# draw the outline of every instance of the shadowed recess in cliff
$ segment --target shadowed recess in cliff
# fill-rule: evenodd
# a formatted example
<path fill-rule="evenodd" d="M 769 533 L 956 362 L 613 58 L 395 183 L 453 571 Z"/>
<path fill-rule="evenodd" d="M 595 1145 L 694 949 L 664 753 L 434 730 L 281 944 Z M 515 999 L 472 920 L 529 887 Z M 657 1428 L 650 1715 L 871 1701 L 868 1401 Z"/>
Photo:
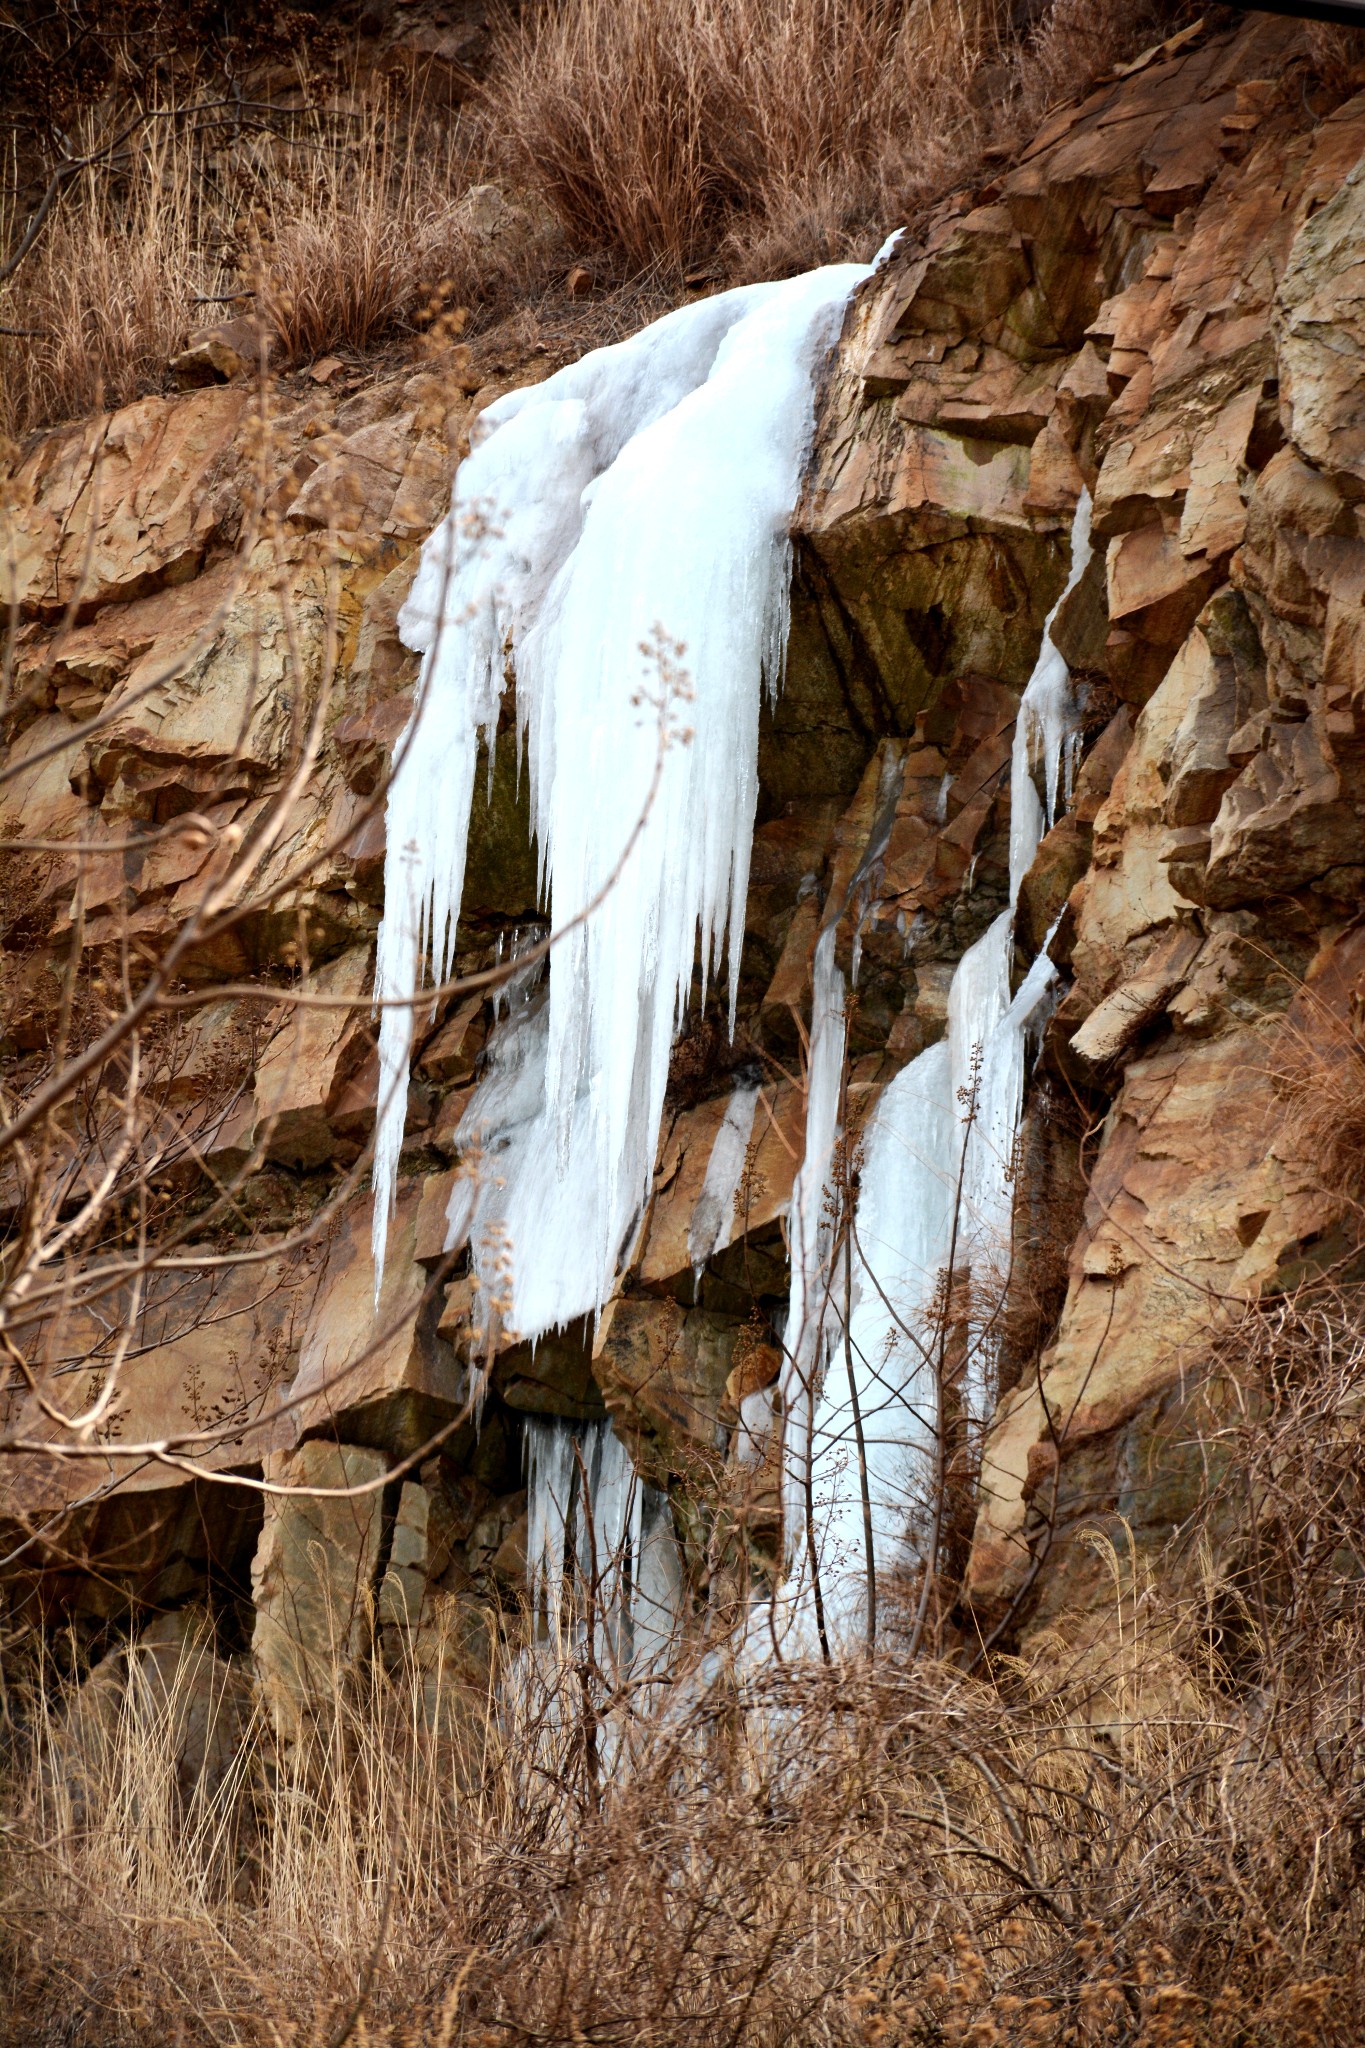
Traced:
<path fill-rule="evenodd" d="M 785 648 L 790 575 L 789 525 L 812 432 L 814 374 L 865 266 L 840 266 L 707 299 L 490 406 L 456 483 L 450 515 L 429 541 L 400 627 L 425 658 L 419 700 L 388 798 L 385 914 L 378 945 L 377 995 L 402 1000 L 418 991 L 424 960 L 443 978 L 452 958 L 479 735 L 492 747 L 508 653 L 516 675 L 518 744 L 527 747 L 534 828 L 555 941 L 544 1007 L 517 1020 L 519 1077 L 510 1124 L 493 1097 L 509 1093 L 495 1057 L 489 1095 L 471 1105 L 466 1136 L 476 1136 L 489 1167 L 452 1204 L 451 1243 L 467 1228 L 474 1268 L 505 1325 L 530 1338 L 601 1308 L 651 1179 L 673 1035 L 690 992 L 699 941 L 706 970 L 728 965 L 734 1002 L 756 798 L 758 717 L 763 686 L 777 689 Z M 400 1005 L 382 1011 L 374 1218 L 376 1270 L 382 1263 L 404 1123 L 413 1011 Z"/>

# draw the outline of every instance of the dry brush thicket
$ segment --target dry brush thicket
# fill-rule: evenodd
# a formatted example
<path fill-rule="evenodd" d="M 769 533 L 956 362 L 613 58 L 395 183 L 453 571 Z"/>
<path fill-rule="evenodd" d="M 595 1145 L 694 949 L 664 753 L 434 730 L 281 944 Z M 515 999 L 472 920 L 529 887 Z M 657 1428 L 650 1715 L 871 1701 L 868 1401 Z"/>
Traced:
<path fill-rule="evenodd" d="M 29 120 L 12 128 L 0 215 L 0 429 L 12 435 L 165 387 L 168 363 L 191 331 L 231 315 L 256 317 L 282 362 L 411 341 L 435 299 L 503 317 L 529 294 L 555 294 L 576 256 L 586 257 L 596 290 L 648 275 L 675 296 L 690 265 L 697 285 L 760 278 L 870 251 L 938 192 L 1010 154 L 1050 105 L 1181 14 L 1165 2 L 1013 11 L 992 0 L 588 0 L 578 7 L 534 7 L 501 25 L 488 78 L 454 106 L 415 71 L 401 78 L 333 51 L 330 65 L 301 52 L 297 78 L 253 90 L 190 70 L 108 87 L 35 144 Z M 489 234 L 463 203 L 472 186 L 497 178 L 513 200 L 508 232 Z M 53 200 L 29 252 L 9 269 L 50 189 Z"/>
<path fill-rule="evenodd" d="M 1135 1583 L 1111 1548 L 1116 1644 L 1103 1664 L 1054 1642 L 985 1676 L 885 1644 L 873 1665 L 694 1669 L 662 1703 L 618 1685 L 588 1657 L 544 1667 L 503 1699 L 474 1693 L 404 1665 L 338 1689 L 304 1742 L 281 1754 L 247 1705 L 221 1692 L 199 1777 L 177 1779 L 202 1644 L 160 1664 L 150 1654 L 122 1695 L 76 1707 L 33 1688 L 13 1697 L 3 1922 L 9 1998 L 24 2041 L 130 2042 L 171 2024 L 182 2041 L 532 2043 L 1112 2044 L 1112 2048 L 1240 2048 L 1357 2041 L 1365 2014 L 1362 1907 L 1360 1395 L 1365 1374 L 1357 1304 L 1340 1297 L 1260 1312 L 1227 1343 L 1204 1432 L 1218 1481 L 1166 1584 Z"/>

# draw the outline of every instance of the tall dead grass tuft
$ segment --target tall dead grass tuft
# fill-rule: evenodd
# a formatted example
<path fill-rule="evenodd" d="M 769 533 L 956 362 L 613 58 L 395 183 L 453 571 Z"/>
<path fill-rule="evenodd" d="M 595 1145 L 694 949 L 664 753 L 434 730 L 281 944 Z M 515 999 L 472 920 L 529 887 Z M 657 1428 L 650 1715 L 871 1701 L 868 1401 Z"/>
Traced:
<path fill-rule="evenodd" d="M 526 246 L 509 235 L 500 245 L 477 236 L 460 205 L 480 161 L 462 131 L 383 90 L 357 100 L 350 120 L 316 120 L 304 148 L 291 147 L 287 161 L 258 174 L 248 227 L 238 250 L 238 267 L 255 284 L 257 308 L 287 363 L 310 360 L 339 344 L 364 353 L 398 333 L 412 333 L 432 299 L 456 305 L 491 296 L 518 281 Z"/>
<path fill-rule="evenodd" d="M 166 388 L 168 362 L 193 328 L 255 310 L 281 363 L 300 363 L 340 345 L 364 352 L 411 332 L 434 301 L 500 313 L 563 274 L 571 249 L 604 251 L 672 297 L 691 264 L 736 283 L 870 253 L 889 227 L 980 166 L 989 145 L 1008 151 L 1050 106 L 1180 12 L 1180 1 L 1055 0 L 1034 30 L 1019 30 L 1004 0 L 578 0 L 503 19 L 497 63 L 479 109 L 450 114 L 373 83 L 307 105 L 266 109 L 253 126 L 218 103 L 141 107 L 117 94 L 80 116 L 68 153 L 89 156 L 30 253 L 0 290 L 0 431 L 11 436 Z M 475 229 L 460 201 L 496 159 L 513 187 L 537 193 L 568 243 L 527 220 L 502 236 Z M 0 247 L 15 248 L 23 232 L 12 199 L 0 202 Z"/>
<path fill-rule="evenodd" d="M 1337 1739 L 1329 1729 L 1357 1724 L 1365 1701 L 1365 1352 L 1361 1337 L 1365 1306 L 1359 1289 L 1319 1281 L 1250 1309 L 1218 1347 L 1206 1391 L 1208 1419 L 1201 1433 L 1212 1482 L 1196 1522 L 1207 1552 L 1221 1560 L 1210 1605 L 1209 1630 L 1229 1678 L 1264 1702 L 1285 1727 L 1302 1714 L 1305 1737 L 1320 1717 L 1329 1749 Z M 1361 1796 L 1355 1761 L 1346 1771 Z"/>
<path fill-rule="evenodd" d="M 304 362 L 338 345 L 364 352 L 415 329 L 433 301 L 474 303 L 518 289 L 529 277 L 526 238 L 477 239 L 460 205 L 483 160 L 465 128 L 380 88 L 289 120 L 280 128 L 235 135 L 195 109 L 150 109 L 128 146 L 103 159 L 95 116 L 86 116 L 82 147 L 94 159 L 66 194 L 33 250 L 0 292 L 0 430 L 11 435 L 167 388 L 169 362 L 192 330 L 233 315 L 255 312 L 280 363 Z M 0 247 L 17 244 L 20 222 L 0 219 Z"/>
<path fill-rule="evenodd" d="M 116 174 L 105 164 L 93 162 L 79 175 L 33 251 L 0 294 L 0 349 L 0 430 L 17 435 L 35 425 L 131 400 L 162 384 L 170 355 L 182 344 L 197 296 L 221 290 L 229 280 L 210 250 L 222 238 L 211 198 L 179 122 L 153 119 Z M 96 155 L 99 135 L 94 117 L 85 115 L 73 154 Z M 0 246 L 14 246 L 20 224 L 0 205 Z"/>
<path fill-rule="evenodd" d="M 860 246 L 912 191 L 932 187 L 970 137 L 979 143 L 982 116 L 968 95 L 979 62 L 999 47 L 1001 14 L 992 0 L 583 0 L 573 8 L 540 8 L 515 32 L 489 88 L 493 127 L 507 137 L 519 172 L 538 183 L 572 238 L 616 250 L 636 266 L 661 261 L 680 269 L 715 250 L 728 233 L 755 275 L 826 260 Z"/>

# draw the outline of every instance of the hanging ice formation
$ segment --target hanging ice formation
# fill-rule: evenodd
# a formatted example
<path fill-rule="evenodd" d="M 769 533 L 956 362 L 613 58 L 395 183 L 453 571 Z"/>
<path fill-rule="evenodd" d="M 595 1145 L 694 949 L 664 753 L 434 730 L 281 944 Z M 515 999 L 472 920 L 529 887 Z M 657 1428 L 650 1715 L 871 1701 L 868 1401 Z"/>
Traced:
<path fill-rule="evenodd" d="M 525 1439 L 528 1493 L 527 1578 L 535 1641 L 553 1657 L 578 1653 L 591 1629 L 595 1660 L 609 1680 L 663 1669 L 681 1617 L 681 1562 L 666 1496 L 638 1478 L 628 1452 L 607 1421 L 576 1425 L 556 1418 L 527 1418 Z"/>
<path fill-rule="evenodd" d="M 882 1093 L 865 1135 L 849 1289 L 842 1265 L 832 1272 L 833 1231 L 819 1199 L 838 1134 L 837 1078 L 843 1050 L 843 987 L 833 956 L 834 928 L 823 933 L 817 950 L 806 1156 L 791 1202 L 792 1284 L 786 1379 L 788 1529 L 804 1530 L 808 1454 L 817 1563 L 829 1629 L 849 1645 L 862 1637 L 866 1611 L 865 1516 L 854 1416 L 855 1391 L 861 1420 L 874 1555 L 882 1570 L 899 1555 L 919 1554 L 937 1417 L 934 1351 L 944 1320 L 933 1313 L 935 1292 L 947 1264 L 972 1278 L 957 1340 L 967 1353 L 961 1397 L 969 1416 L 982 1419 L 994 1338 L 977 1305 L 1001 1286 L 1009 1251 L 1012 1199 L 1009 1167 L 1021 1109 L 1027 1036 L 1049 999 L 1056 973 L 1044 949 L 1010 999 L 1014 904 L 1042 837 L 1070 792 L 1080 714 L 1064 659 L 1050 638 L 1053 620 L 1090 560 L 1090 499 L 1083 493 L 1072 526 L 1069 581 L 1045 624 L 1040 654 L 1020 703 L 1011 761 L 1010 904 L 959 962 L 950 991 L 947 1036 L 912 1060 Z M 976 1113 L 969 1132 L 964 1125 L 961 1091 L 974 1090 Z M 794 1545 L 791 1568 L 799 1581 L 808 1563 Z M 818 1388 L 813 1424 L 804 1390 Z M 1040 770 L 1046 798 L 1040 801 L 1033 777 Z M 808 1602 L 798 1598 L 794 1612 L 808 1619 Z"/>
<path fill-rule="evenodd" d="M 778 685 L 786 640 L 792 515 L 812 426 L 814 370 L 865 267 L 839 266 L 702 300 L 488 408 L 457 479 L 450 515 L 428 543 L 399 627 L 424 658 L 418 708 L 400 746 L 388 799 L 385 915 L 377 947 L 376 994 L 402 1000 L 419 989 L 424 955 L 439 978 L 452 960 L 478 745 L 493 745 L 508 653 L 515 671 L 518 744 L 527 748 L 534 827 L 555 940 L 548 991 L 517 1001 L 464 1135 L 481 1134 L 491 1164 L 450 1222 L 469 1231 L 475 1269 L 510 1297 L 508 1322 L 528 1337 L 600 1310 L 650 1182 L 671 1048 L 700 943 L 704 969 L 717 972 L 727 954 L 733 1003 L 747 889 L 761 687 Z M 382 1010 L 373 1228 L 376 1275 L 382 1266 L 405 1114 L 412 1009 Z"/>

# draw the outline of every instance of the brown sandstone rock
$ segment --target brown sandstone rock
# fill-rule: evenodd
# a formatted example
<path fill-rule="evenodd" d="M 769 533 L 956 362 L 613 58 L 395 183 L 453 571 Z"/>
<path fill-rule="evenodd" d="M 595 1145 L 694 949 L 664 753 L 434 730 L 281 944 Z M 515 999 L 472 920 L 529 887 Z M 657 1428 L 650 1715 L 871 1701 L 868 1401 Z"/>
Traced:
<path fill-rule="evenodd" d="M 1089 870 L 1091 851 L 1091 830 L 1073 813 L 1063 816 L 1043 838 L 1033 863 L 1022 882 L 1016 907 L 1015 938 L 1026 960 L 1032 960 L 1042 949 L 1050 930 L 1062 913 L 1073 890 Z"/>
<path fill-rule="evenodd" d="M 468 1397 L 467 1375 L 436 1330 L 440 1301 L 428 1295 L 427 1274 L 414 1257 L 421 1188 L 410 1183 L 400 1190 L 396 1212 L 390 1226 L 382 1287 L 376 1303 L 371 1248 L 371 1198 L 356 1199 L 343 1211 L 321 1267 L 316 1306 L 301 1339 L 298 1373 L 292 1388 L 294 1436 L 323 1431 L 409 1453 L 462 1413 Z"/>
<path fill-rule="evenodd" d="M 1280 363 L 1288 430 L 1298 448 L 1354 502 L 1365 496 L 1365 408 L 1362 404 L 1362 380 L 1365 375 L 1365 178 L 1357 165 L 1332 199 L 1307 222 L 1298 236 L 1276 300 Z"/>
<path fill-rule="evenodd" d="M 16 474 L 16 489 L 32 499 L 31 511 L 16 525 L 17 545 L 12 584 L 2 594 L 28 613 L 57 617 L 74 599 L 85 614 L 112 600 L 127 600 L 195 576 L 207 549 L 236 508 L 227 485 L 227 457 L 244 419 L 249 394 L 239 389 L 213 389 L 175 399 L 149 398 L 81 427 L 43 438 Z"/>
<path fill-rule="evenodd" d="M 353 1672 L 370 1639 L 382 1517 L 381 1481 L 388 1464 L 380 1451 L 316 1440 L 267 1460 L 266 1477 L 285 1487 L 318 1490 L 268 1496 L 265 1522 L 252 1566 L 252 1589 L 256 1615 L 252 1647 L 259 1687 L 279 1734 L 296 1738 L 310 1717 L 325 1712 L 339 1682 Z"/>
<path fill-rule="evenodd" d="M 704 1477 L 719 1465 L 726 1437 L 720 1416 L 739 1325 L 700 1309 L 686 1310 L 672 1299 L 627 1298 L 617 1302 L 595 1361 L 595 1372 L 616 1425 L 642 1459 L 645 1476 L 657 1481 L 671 1471 Z"/>
<path fill-rule="evenodd" d="M 1201 1353 L 1211 1312 L 1283 1275 L 1323 1219 L 1304 1164 L 1268 1152 L 1276 977 L 1299 972 L 1320 928 L 1365 902 L 1365 545 L 1359 537 L 1359 177 L 1365 103 L 1318 120 L 1291 80 L 1302 31 L 1263 20 L 1174 41 L 1054 117 L 979 204 L 953 197 L 858 295 L 825 394 L 798 532 L 790 657 L 784 690 L 762 713 L 761 787 L 740 1014 L 796 1078 L 816 935 L 837 918 L 841 965 L 859 964 L 855 1097 L 940 1035 L 952 965 L 1004 900 L 1008 762 L 1015 706 L 1064 570 L 1066 531 L 1083 482 L 1094 489 L 1097 556 L 1055 627 L 1066 658 L 1128 699 L 1094 747 L 1020 897 L 1017 933 L 1027 956 L 1068 900 L 1060 952 L 1078 976 L 1054 1021 L 1048 1071 L 1112 1101 L 1058 1328 L 1055 1299 L 1029 1327 L 1045 1352 L 1041 1397 L 1030 1353 L 992 1428 L 971 1585 L 998 1614 L 1050 1539 L 1033 1626 L 1104 1594 L 1081 1531 L 1120 1512 L 1153 1544 L 1196 1483 L 1180 1456 L 1179 1376 Z M 237 935 L 204 972 L 296 964 L 300 916 L 318 956 L 363 962 L 382 894 L 383 818 L 366 810 L 407 716 L 416 666 L 395 633 L 419 537 L 443 510 L 465 410 L 422 379 L 372 379 L 345 401 L 310 391 L 306 442 L 283 455 L 270 502 L 290 522 L 282 553 L 251 563 L 239 588 L 215 560 L 237 514 L 226 484 L 244 423 L 244 388 L 149 401 L 102 423 L 101 523 L 85 617 L 44 681 L 51 619 L 73 592 L 93 505 L 87 433 L 46 436 L 21 464 L 19 679 L 29 723 L 10 750 L 6 815 L 55 840 L 108 837 L 203 808 L 212 831 L 91 868 L 89 943 L 163 942 L 214 870 L 216 834 L 255 823 L 284 757 L 289 693 L 317 680 L 323 642 L 319 534 L 341 531 L 342 695 L 323 766 L 264 880 L 349 831 L 347 848 Z M 637 1284 L 608 1310 L 595 1371 L 650 1475 L 714 1478 L 734 1404 L 762 1396 L 733 1361 L 750 1309 L 786 1292 L 779 1224 L 803 1138 L 796 1081 L 764 1088 L 745 1218 L 728 1219 L 694 1307 L 690 1230 L 724 1100 L 685 1098 L 664 1140 Z M 420 1292 L 444 1250 L 447 1179 L 404 1190 L 376 1322 L 365 1202 L 351 1205 L 278 1341 L 244 1298 L 204 1330 L 302 1355 L 290 1420 L 251 1402 L 215 1455 L 246 1461 L 301 1431 L 408 1449 L 462 1409 L 472 1342 L 468 1277 L 453 1282 L 438 1327 Z M 519 1586 L 524 1551 L 515 1486 L 515 1412 L 600 1414 L 589 1331 L 498 1351 L 483 1437 L 459 1430 L 445 1450 L 480 1498 L 468 1571 Z M 151 1584 L 184 1599 L 205 1571 L 194 1489 L 153 1470 L 71 1526 L 99 1545 L 107 1614 Z M 358 1029 L 336 1045 L 319 1024 L 307 1061 L 266 1054 L 256 1093 L 280 1102 L 281 1159 L 318 1168 L 373 1121 L 372 1046 Z M 472 829 L 462 949 L 537 911 L 534 861 L 506 743 Z M 434 1655 L 432 1513 L 449 1492 L 425 1469 L 398 1494 L 387 1622 L 413 1655 Z M 312 1636 L 345 1560 L 372 1591 L 371 1524 L 322 1529 L 322 1577 L 311 1580 L 273 1508 L 260 1580 L 271 1629 L 297 1568 Z M 164 1420 L 200 1373 L 215 1402 L 233 1398 L 221 1351 L 171 1330 L 150 1350 L 129 1428 Z M 455 1012 L 422 1048 L 414 1122 L 427 1123 L 426 1083 L 449 1088 L 431 1142 L 451 1151 L 482 1028 L 479 1003 Z M 22 934 L 69 932 L 71 864 L 52 855 L 14 897 Z M 232 1015 L 207 1020 L 176 1099 L 209 1102 Z M 304 1654 L 284 1627 L 277 1690 L 296 1712 Z M 282 558 L 304 676 L 286 661 L 274 576 Z M 89 745 L 37 756 L 104 705 L 114 719 Z M 45 1479 L 24 1508 L 60 1510 L 68 1494 Z M 1031 1146 L 1062 1179 L 1066 1134 Z M 300 1460 L 375 1456 L 305 1441 Z M 133 701 L 170 653 L 180 665 Z"/>
<path fill-rule="evenodd" d="M 244 315 L 197 330 L 188 337 L 185 348 L 172 358 L 170 368 L 181 386 L 187 388 L 231 381 L 238 377 L 254 373 L 258 375 L 269 359 L 269 334 L 255 317 Z"/>
<path fill-rule="evenodd" d="M 337 1059 L 352 1016 L 352 1006 L 359 1000 L 371 970 L 368 947 L 352 949 L 311 976 L 309 992 L 337 1008 L 294 1007 L 262 1056 L 256 1070 L 254 1096 L 255 1142 L 265 1142 L 268 1157 L 305 1170 L 323 1164 L 335 1150 L 336 1136 L 326 1111 L 334 1083 Z"/>
<path fill-rule="evenodd" d="M 1076 933 L 1072 952 L 1073 968 L 1088 1000 L 1096 1001 L 1139 966 L 1155 935 L 1179 921 L 1189 906 L 1177 895 L 1161 858 L 1167 838 L 1162 760 L 1208 668 L 1208 651 L 1203 637 L 1193 635 L 1136 721 L 1131 744 L 1093 821 L 1093 865 L 1077 891 Z"/>
<path fill-rule="evenodd" d="M 1054 1435 L 1061 1437 L 1068 1462 L 1088 1438 L 1109 1437 L 1154 1396 L 1200 1366 L 1210 1331 L 1275 1275 L 1280 1261 L 1325 1220 L 1329 1208 L 1303 1169 L 1277 1156 L 1272 1139 L 1278 1121 L 1265 1033 L 1247 1029 L 1197 1044 L 1171 1046 L 1129 1066 L 1093 1176 L 1083 1233 L 1072 1253 L 1070 1286 L 1056 1341 L 1044 1359 L 1041 1381 L 1026 1377 L 1002 1402 L 988 1439 L 970 1573 L 971 1595 L 985 1607 L 1005 1602 L 1022 1586 L 1051 1510 Z"/>
<path fill-rule="evenodd" d="M 679 1288 L 690 1301 L 693 1288 L 692 1222 L 717 1132 L 725 1114 L 729 1097 L 719 1097 L 680 1114 L 662 1144 L 658 1186 L 639 1269 L 640 1284 L 649 1288 Z M 750 1167 L 741 1189 L 742 1207 L 721 1220 L 720 1232 L 713 1249 L 720 1253 L 741 1234 L 761 1232 L 785 1213 L 804 1146 L 804 1111 L 797 1089 L 781 1083 L 775 1089 L 763 1088 L 757 1103 L 750 1142 Z"/>

